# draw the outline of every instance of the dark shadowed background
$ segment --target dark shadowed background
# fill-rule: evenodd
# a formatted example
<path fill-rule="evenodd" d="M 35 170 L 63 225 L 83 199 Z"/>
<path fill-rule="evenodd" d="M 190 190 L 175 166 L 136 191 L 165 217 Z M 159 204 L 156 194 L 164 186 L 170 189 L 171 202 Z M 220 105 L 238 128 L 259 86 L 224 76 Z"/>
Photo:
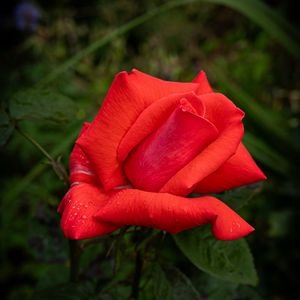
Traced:
<path fill-rule="evenodd" d="M 275 300 L 300 298 L 298 268 L 300 260 L 299 241 L 300 199 L 299 150 L 300 72 L 299 27 L 300 19 L 297 1 L 189 1 L 145 1 L 122 0 L 118 1 L 41 1 L 2 1 L 0 6 L 1 57 L 0 88 L 0 134 L 2 146 L 0 150 L 1 244 L 1 280 L 5 299 L 30 299 L 35 291 L 61 284 L 68 279 L 68 245 L 60 230 L 57 206 L 67 187 L 57 177 L 40 152 L 16 130 L 16 120 L 20 129 L 28 134 L 67 167 L 69 153 L 83 121 L 90 121 L 98 110 L 115 74 L 120 71 L 134 68 L 164 79 L 178 81 L 191 81 L 200 69 L 205 70 L 213 88 L 225 94 L 246 112 L 244 143 L 269 178 L 260 188 L 252 187 L 256 194 L 240 212 L 257 230 L 247 238 L 253 254 L 260 281 L 256 287 L 240 286 L 211 278 L 196 271 L 191 263 L 179 256 L 177 248 L 168 236 L 165 241 L 165 255 L 175 261 L 178 268 L 191 278 L 202 299 L 271 299 Z M 126 282 L 131 267 L 126 268 L 116 276 L 113 284 L 101 293 L 99 287 L 111 280 L 113 258 L 105 256 L 108 240 L 91 248 L 83 256 L 81 280 L 85 285 L 85 290 L 59 297 L 34 296 L 35 299 L 128 299 Z M 29 100 L 21 108 L 14 103 L 25 98 Z M 96 291 L 93 296 L 85 296 L 86 289 Z M 42 96 L 35 91 L 39 88 L 48 90 Z M 41 98 L 41 104 L 32 104 L 32 99 Z M 143 299 L 154 299 L 150 291 Z M 111 287 L 118 293 L 110 294 Z"/>

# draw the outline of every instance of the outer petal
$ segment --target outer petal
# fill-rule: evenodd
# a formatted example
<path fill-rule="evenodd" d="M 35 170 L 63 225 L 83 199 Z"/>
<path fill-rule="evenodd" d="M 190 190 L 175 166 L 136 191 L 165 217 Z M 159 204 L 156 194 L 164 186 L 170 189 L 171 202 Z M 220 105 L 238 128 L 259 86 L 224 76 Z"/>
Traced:
<path fill-rule="evenodd" d="M 145 138 L 152 133 L 164 123 L 175 109 L 179 105 L 180 99 L 184 98 L 188 100 L 195 109 L 198 115 L 202 117 L 205 112 L 205 108 L 200 98 L 193 92 L 189 93 L 173 94 L 158 100 L 144 110 L 140 115 L 132 126 L 128 131 L 121 141 L 118 150 L 118 158 L 120 161 L 124 161 L 131 150 L 141 142 Z"/>
<path fill-rule="evenodd" d="M 123 137 L 142 112 L 146 108 L 155 101 L 161 98 L 174 93 L 184 93 L 193 91 L 197 92 L 200 86 L 198 83 L 183 83 L 164 81 L 135 70 L 130 73 L 120 72 L 115 78 L 100 111 L 88 130 L 87 134 L 81 137 L 77 142 L 87 155 L 95 169 L 97 174 L 104 186 L 105 191 L 120 185 L 127 184 L 122 172 L 121 164 L 117 158 L 117 149 L 120 142 Z"/>
<path fill-rule="evenodd" d="M 154 193 L 131 189 L 127 189 L 113 195 L 104 207 L 100 209 L 96 215 L 97 219 L 104 222 L 114 222 L 123 225 L 135 225 L 152 227 L 167 231 L 174 234 L 184 230 L 202 225 L 208 223 L 212 223 L 215 237 L 222 240 L 231 240 L 243 237 L 253 231 L 254 229 L 230 208 L 214 197 L 184 198 L 165 193 Z"/>
<path fill-rule="evenodd" d="M 237 152 L 216 171 L 199 182 L 194 190 L 198 193 L 210 193 L 221 192 L 230 189 L 249 184 L 266 179 L 266 176 L 264 174 L 256 164 L 247 150 L 242 143 L 237 147 Z"/>
<path fill-rule="evenodd" d="M 83 151 L 82 150 L 77 144 L 75 144 L 70 156 L 70 181 L 71 185 L 73 184 L 77 184 L 83 182 L 92 184 L 96 184 L 100 185 L 100 183 L 96 175 L 90 162 Z M 79 135 L 79 137 L 84 135 L 89 127 L 90 126 L 88 123 L 84 123 L 84 124 L 81 131 Z"/>
<path fill-rule="evenodd" d="M 92 185 L 83 183 L 78 185 L 74 185 L 67 193 L 63 199 L 58 210 L 62 214 L 61 223 L 61 227 L 66 237 L 70 239 L 84 239 L 99 236 L 113 231 L 119 228 L 119 226 L 96 220 L 93 216 L 106 202 L 110 195 L 105 194 L 98 188 Z"/>
<path fill-rule="evenodd" d="M 196 184 L 215 171 L 219 168 L 235 153 L 237 148 L 241 141 L 244 131 L 242 121 L 244 113 L 239 109 L 227 98 L 221 94 L 214 93 L 202 95 L 200 97 L 203 102 L 206 109 L 205 118 L 215 125 L 219 131 L 219 137 L 207 147 L 197 156 L 174 176 L 161 188 L 160 192 L 166 192 L 179 195 L 187 195 L 193 190 Z"/>
<path fill-rule="evenodd" d="M 218 131 L 214 125 L 197 114 L 197 112 L 190 102 L 183 98 L 180 103 L 170 116 L 165 121 L 163 125 L 145 139 L 132 151 L 125 162 L 124 167 L 127 177 L 134 186 L 139 189 L 149 191 L 157 191 L 179 170 L 188 163 L 200 152 L 217 138 Z"/>
<path fill-rule="evenodd" d="M 201 88 L 200 87 L 201 92 L 198 91 L 198 94 L 213 93 L 213 90 L 210 85 L 207 79 L 205 72 L 201 70 L 199 73 L 192 82 L 194 83 L 198 83 L 199 84 Z"/>

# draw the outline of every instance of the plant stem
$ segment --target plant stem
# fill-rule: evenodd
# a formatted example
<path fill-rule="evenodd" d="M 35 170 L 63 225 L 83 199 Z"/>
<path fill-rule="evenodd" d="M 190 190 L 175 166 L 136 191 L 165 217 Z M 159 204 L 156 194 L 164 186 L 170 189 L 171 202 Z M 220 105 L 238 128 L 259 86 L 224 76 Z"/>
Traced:
<path fill-rule="evenodd" d="M 51 163 L 53 159 L 49 153 L 35 140 L 25 132 L 22 130 L 17 126 L 16 128 L 19 133 L 24 137 L 40 151 L 46 157 Z"/>
<path fill-rule="evenodd" d="M 142 273 L 143 262 L 142 258 L 142 254 L 140 250 L 139 249 L 136 253 L 135 264 L 135 269 L 133 281 L 132 285 L 131 298 L 131 299 L 138 300 L 139 298 L 139 291 L 140 281 Z"/>
<path fill-rule="evenodd" d="M 70 272 L 69 276 L 70 282 L 78 282 L 79 278 L 79 273 L 80 259 L 81 253 L 79 245 L 79 242 L 76 240 L 69 240 L 70 261 Z"/>
<path fill-rule="evenodd" d="M 47 159 L 53 168 L 55 172 L 58 176 L 65 184 L 69 184 L 69 181 L 67 173 L 65 169 L 62 164 L 55 160 L 39 143 L 29 135 L 17 126 L 16 125 L 16 130 L 26 139 L 40 151 Z"/>
<path fill-rule="evenodd" d="M 67 173 L 65 169 L 62 164 L 55 160 L 41 145 L 29 135 L 18 127 L 19 126 L 16 126 L 16 130 L 26 139 L 38 149 L 47 159 L 52 166 L 55 172 L 62 181 L 67 185 L 69 184 L 69 181 Z M 70 258 L 70 281 L 72 282 L 76 282 L 78 281 L 79 273 L 80 253 L 81 254 L 79 242 L 75 240 L 69 240 Z"/>

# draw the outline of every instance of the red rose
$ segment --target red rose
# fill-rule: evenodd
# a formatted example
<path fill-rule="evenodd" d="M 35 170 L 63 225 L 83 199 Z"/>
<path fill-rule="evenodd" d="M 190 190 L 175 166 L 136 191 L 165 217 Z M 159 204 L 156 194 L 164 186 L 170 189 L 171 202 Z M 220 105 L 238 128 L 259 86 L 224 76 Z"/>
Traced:
<path fill-rule="evenodd" d="M 116 76 L 101 108 L 95 119 L 90 125 L 85 123 L 70 157 L 71 187 L 60 204 L 59 211 L 62 215 L 61 226 L 66 236 L 71 239 L 83 239 L 102 235 L 115 230 L 124 225 L 134 225 L 154 227 L 174 233 L 211 222 L 215 237 L 224 240 L 236 239 L 249 234 L 254 229 L 223 202 L 213 197 L 185 198 L 191 191 L 204 194 L 218 192 L 266 179 L 241 142 L 244 131 L 242 121 L 244 113 L 222 94 L 213 92 L 203 71 L 190 83 L 183 83 L 164 81 L 135 70 L 129 73 L 121 72 Z"/>

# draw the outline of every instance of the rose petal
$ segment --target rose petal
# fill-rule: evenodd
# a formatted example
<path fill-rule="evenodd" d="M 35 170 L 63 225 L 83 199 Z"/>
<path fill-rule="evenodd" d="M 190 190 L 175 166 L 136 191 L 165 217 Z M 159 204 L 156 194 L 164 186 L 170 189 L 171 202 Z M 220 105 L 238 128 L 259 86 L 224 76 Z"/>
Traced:
<path fill-rule="evenodd" d="M 192 82 L 194 83 L 198 83 L 200 85 L 201 89 L 201 91 L 198 91 L 197 95 L 198 94 L 212 93 L 213 91 L 213 90 L 210 85 L 207 79 L 205 72 L 201 70 L 197 76 L 196 76 Z"/>
<path fill-rule="evenodd" d="M 209 196 L 197 198 L 185 198 L 165 193 L 154 193 L 131 189 L 127 189 L 119 192 L 111 196 L 105 206 L 98 211 L 95 217 L 102 222 L 113 222 L 122 225 L 134 225 L 152 227 L 167 231 L 174 234 L 190 228 L 196 227 L 208 223 L 212 223 L 213 227 L 213 232 L 216 238 L 222 240 L 231 240 L 243 237 L 255 229 L 250 225 L 231 209 L 218 199 Z"/>
<path fill-rule="evenodd" d="M 71 185 L 73 184 L 77 184 L 83 182 L 98 185 L 96 184 L 100 185 L 99 181 L 96 175 L 90 162 L 83 151 L 82 150 L 77 144 L 75 144 L 71 153 L 70 158 L 70 181 Z M 90 125 L 91 124 L 85 123 L 84 124 L 79 135 L 79 137 L 84 135 Z"/>
<path fill-rule="evenodd" d="M 180 104 L 166 120 L 160 128 L 145 139 L 132 151 L 125 162 L 124 167 L 127 177 L 136 188 L 148 191 L 158 191 L 167 180 L 175 174 L 179 170 L 189 162 L 200 152 L 217 138 L 218 132 L 215 126 L 197 114 L 197 112 L 191 104 L 185 99 L 181 99 Z"/>
<path fill-rule="evenodd" d="M 115 78 L 100 111 L 88 130 L 87 134 L 79 138 L 77 142 L 89 158 L 106 191 L 120 185 L 126 184 L 126 180 L 123 175 L 121 162 L 117 160 L 117 152 L 118 146 L 123 137 L 144 110 L 155 101 L 161 98 L 174 93 L 184 93 L 193 91 L 197 92 L 201 92 L 201 86 L 197 83 L 183 83 L 164 81 L 135 70 L 130 73 L 120 72 Z"/>
<path fill-rule="evenodd" d="M 145 138 L 152 133 L 164 123 L 179 104 L 180 99 L 184 98 L 188 100 L 193 106 L 196 110 L 199 116 L 203 116 L 205 112 L 205 108 L 200 98 L 193 92 L 189 93 L 173 94 L 158 100 L 144 110 L 140 115 L 132 126 L 128 131 L 121 141 L 118 150 L 118 158 L 120 161 L 124 161 L 131 150 L 141 142 Z"/>
<path fill-rule="evenodd" d="M 58 210 L 62 215 L 61 222 L 60 224 L 65 236 L 70 239 L 84 239 L 99 236 L 113 231 L 119 228 L 119 226 L 99 221 L 92 216 L 104 205 L 109 197 L 109 195 L 103 193 L 100 189 L 95 186 L 83 183 L 78 185 L 74 185 L 66 194 L 61 203 Z"/>
<path fill-rule="evenodd" d="M 264 174 L 256 164 L 247 150 L 241 142 L 235 154 L 228 160 L 216 171 L 208 176 L 198 183 L 195 189 L 195 192 L 200 193 L 212 193 L 221 192 L 230 189 L 253 183 L 266 179 L 266 176 Z"/>
<path fill-rule="evenodd" d="M 209 145 L 197 156 L 166 183 L 160 190 L 160 192 L 166 192 L 179 195 L 187 195 L 193 190 L 196 184 L 215 171 L 222 165 L 235 153 L 237 148 L 241 141 L 244 131 L 242 121 L 244 113 L 238 108 L 227 98 L 224 95 L 216 93 L 201 95 L 200 97 L 204 104 L 206 110 L 205 113 L 205 118 L 215 125 L 219 131 L 219 135 L 217 139 Z"/>

